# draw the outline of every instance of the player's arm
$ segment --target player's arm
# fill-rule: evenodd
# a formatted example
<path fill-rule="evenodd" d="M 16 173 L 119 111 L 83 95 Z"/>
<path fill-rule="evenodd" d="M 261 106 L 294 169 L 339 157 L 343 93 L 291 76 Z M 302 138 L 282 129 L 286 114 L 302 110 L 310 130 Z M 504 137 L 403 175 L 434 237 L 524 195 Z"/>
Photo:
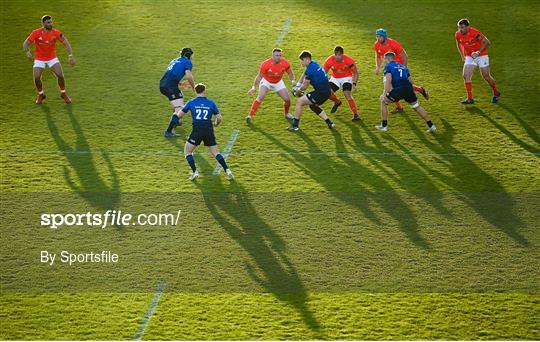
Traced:
<path fill-rule="evenodd" d="M 457 38 L 456 39 L 456 46 L 458 50 L 458 51 L 460 54 L 462 61 L 466 60 L 464 55 L 462 46 Z"/>
<path fill-rule="evenodd" d="M 406 67 L 407 67 L 408 61 L 408 56 L 405 50 L 403 48 L 401 52 L 399 55 L 401 58 L 403 63 L 402 64 Z"/>
<path fill-rule="evenodd" d="M 489 47 L 490 43 L 490 41 L 486 38 L 488 37 L 483 36 L 482 38 L 482 42 L 481 46 L 478 51 L 474 52 L 471 54 L 473 58 L 474 58 L 478 57 L 481 53 Z"/>
<path fill-rule="evenodd" d="M 63 42 L 62 42 L 68 54 L 68 63 L 73 66 L 75 65 L 75 60 L 73 56 L 73 53 L 71 45 L 69 42 L 69 40 L 64 36 L 62 36 L 63 40 Z"/>
<path fill-rule="evenodd" d="M 252 86 L 248 91 L 248 95 L 250 95 L 250 96 L 254 94 L 262 79 L 262 74 L 259 72 L 255 78 Z"/>
<path fill-rule="evenodd" d="M 358 70 L 356 64 L 352 64 L 351 69 L 353 72 L 352 83 L 353 81 L 353 91 L 357 91 L 356 90 L 357 83 L 359 76 Z"/>
<path fill-rule="evenodd" d="M 219 113 L 214 114 L 216 115 L 215 121 L 214 121 L 213 125 L 216 127 L 220 125 L 222 121 L 222 115 Z"/>
<path fill-rule="evenodd" d="M 377 75 L 379 74 L 382 61 L 382 59 L 375 51 L 375 65 L 376 63 L 375 74 Z"/>
<path fill-rule="evenodd" d="M 384 76 L 384 90 L 382 96 L 385 97 L 387 93 L 391 91 L 392 89 L 392 74 L 389 72 L 387 72 Z"/>
<path fill-rule="evenodd" d="M 287 73 L 291 82 L 292 85 L 295 85 L 296 83 L 296 82 L 293 71 L 292 72 L 292 68 L 289 67 L 287 70 Z"/>
<path fill-rule="evenodd" d="M 195 91 L 195 85 L 193 75 L 191 70 L 190 69 L 186 69 L 185 72 L 185 77 L 189 83 L 193 91 Z"/>
<path fill-rule="evenodd" d="M 31 43 L 28 38 L 23 42 L 23 49 L 28 59 L 31 60 L 33 59 L 33 56 L 30 50 L 30 47 Z"/>

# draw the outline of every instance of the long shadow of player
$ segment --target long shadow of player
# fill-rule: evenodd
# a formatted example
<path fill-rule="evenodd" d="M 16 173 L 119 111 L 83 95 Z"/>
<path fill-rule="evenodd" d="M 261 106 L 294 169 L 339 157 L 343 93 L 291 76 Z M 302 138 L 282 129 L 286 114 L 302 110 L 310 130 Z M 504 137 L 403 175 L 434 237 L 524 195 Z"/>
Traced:
<path fill-rule="evenodd" d="M 421 131 L 411 119 L 405 115 L 405 119 L 416 136 L 427 146 L 445 160 L 447 166 L 454 176 L 448 176 L 441 173 L 433 173 L 433 175 L 458 192 L 462 197 L 463 202 L 478 213 L 483 219 L 507 235 L 522 246 L 528 246 L 530 242 L 516 229 L 526 224 L 514 213 L 515 200 L 509 195 L 501 184 L 492 176 L 484 171 L 463 153 L 452 145 L 455 135 L 455 130 L 446 120 L 441 119 L 444 135 L 433 135 L 438 143 L 436 144 L 426 138 L 425 133 Z"/>
<path fill-rule="evenodd" d="M 215 192 L 206 192 L 205 176 L 200 178 L 196 185 L 200 190 L 209 211 L 214 218 L 233 240 L 247 252 L 254 264 L 246 263 L 246 271 L 251 278 L 279 300 L 293 307 L 300 315 L 305 325 L 316 334 L 316 339 L 323 339 L 324 335 L 319 324 L 308 306 L 308 293 L 295 267 L 285 254 L 286 248 L 286 243 L 280 236 L 273 231 L 272 227 L 261 218 L 245 190 L 240 183 L 234 182 L 226 187 L 220 181 L 217 186 L 211 181 L 211 187 Z M 213 168 L 201 157 L 198 161 L 202 168 L 209 169 Z M 280 197 L 268 194 L 270 200 L 280 201 Z M 272 206 L 272 204 L 265 201 L 264 206 Z"/>
<path fill-rule="evenodd" d="M 305 141 L 311 151 L 318 153 L 314 159 L 311 155 L 300 154 L 297 150 L 284 144 L 272 135 L 254 126 L 253 130 L 261 134 L 281 149 L 290 153 L 285 158 L 302 170 L 325 188 L 332 195 L 348 205 L 352 205 L 360 209 L 365 217 L 379 226 L 389 224 L 371 208 L 379 208 L 394 219 L 400 229 L 413 244 L 424 249 L 430 249 L 429 243 L 418 233 L 418 223 L 416 217 L 409 207 L 394 190 L 394 189 L 385 179 L 368 168 L 357 162 L 345 154 L 338 154 L 339 158 L 348 166 L 348 170 L 339 169 L 343 164 L 336 164 L 329 155 L 325 153 L 305 134 L 301 131 L 297 132 L 298 136 Z M 335 192 L 336 188 L 333 180 L 321 174 L 321 167 L 330 168 L 334 175 L 345 174 L 355 174 L 359 175 L 348 183 L 345 191 Z M 336 141 L 336 147 L 338 151 L 344 151 L 341 135 L 335 131 L 333 135 Z"/>
<path fill-rule="evenodd" d="M 520 139 L 505 127 L 493 119 L 493 118 L 477 107 L 473 106 L 467 108 L 467 110 L 472 113 L 477 114 L 481 116 L 489 122 L 500 131 L 513 141 L 513 142 L 529 152 L 540 158 L 540 150 L 538 146 L 536 147 L 530 145 Z M 525 122 L 512 110 L 508 107 L 502 104 L 497 104 L 502 108 L 514 116 L 514 117 L 520 124 L 524 128 L 527 133 L 536 143 L 540 144 L 540 140 L 536 131 Z"/>
<path fill-rule="evenodd" d="M 390 135 L 384 135 L 385 140 L 390 141 L 396 145 L 401 152 L 390 149 L 383 144 L 377 135 L 361 121 L 359 125 L 363 128 L 363 133 L 359 130 L 358 125 L 348 125 L 351 131 L 352 139 L 355 145 L 353 148 L 363 154 L 363 157 L 382 173 L 386 175 L 391 176 L 388 172 L 382 165 L 392 169 L 399 177 L 393 177 L 394 181 L 405 188 L 411 196 L 415 196 L 421 198 L 433 208 L 446 217 L 451 217 L 452 213 L 444 206 L 444 197 L 441 193 L 437 191 L 437 187 L 432 180 L 431 174 L 438 172 L 431 168 L 417 156 L 413 154 L 395 138 Z M 363 138 L 363 134 L 366 134 L 375 147 L 370 146 Z M 431 190 L 428 192 L 423 191 L 418 192 L 419 188 Z M 415 181 L 420 180 L 421 184 L 415 183 Z M 405 156 L 409 157 L 413 162 L 409 161 Z M 408 177 L 411 173 L 416 177 Z"/>
<path fill-rule="evenodd" d="M 101 210 L 116 209 L 120 202 L 120 185 L 118 176 L 108 154 L 103 151 L 102 156 L 106 164 L 111 176 L 110 185 L 107 184 L 100 174 L 96 167 L 93 154 L 91 153 L 90 148 L 83 131 L 78 121 L 75 116 L 71 105 L 66 105 L 66 111 L 70 121 L 72 128 L 76 135 L 75 145 L 72 146 L 64 140 L 54 120 L 49 107 L 42 105 L 41 108 L 46 116 L 47 124 L 52 137 L 57 145 L 58 150 L 63 152 L 63 153 L 77 177 L 78 183 L 74 180 L 68 167 L 63 168 L 65 180 L 69 187 L 94 207 Z"/>

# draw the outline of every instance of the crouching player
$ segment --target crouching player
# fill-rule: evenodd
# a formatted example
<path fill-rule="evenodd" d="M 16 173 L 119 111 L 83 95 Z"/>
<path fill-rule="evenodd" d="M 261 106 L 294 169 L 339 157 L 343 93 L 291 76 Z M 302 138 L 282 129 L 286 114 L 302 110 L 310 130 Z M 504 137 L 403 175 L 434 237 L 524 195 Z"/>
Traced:
<path fill-rule="evenodd" d="M 330 129 L 334 129 L 335 125 L 328 117 L 327 115 L 320 106 L 327 100 L 330 98 L 331 90 L 326 73 L 318 63 L 312 60 L 312 54 L 308 51 L 304 50 L 299 56 L 301 63 L 306 69 L 296 86 L 292 90 L 294 95 L 298 98 L 295 109 L 295 116 L 293 120 L 293 124 L 287 129 L 290 131 L 298 131 L 300 118 L 302 114 L 304 106 L 309 106 L 312 111 L 325 121 Z M 310 84 L 313 86 L 314 90 L 305 95 L 302 93 L 308 88 Z"/>
<path fill-rule="evenodd" d="M 435 132 L 436 128 L 430 119 L 425 109 L 419 105 L 418 99 L 413 88 L 413 81 L 408 69 L 395 61 L 396 54 L 392 52 L 387 52 L 384 57 L 386 63 L 387 63 L 384 69 L 384 91 L 380 98 L 381 104 L 381 113 L 382 121 L 381 125 L 374 126 L 379 130 L 384 131 L 388 131 L 388 104 L 396 102 L 403 99 L 410 104 L 413 109 L 424 119 L 428 127 L 427 132 Z"/>
<path fill-rule="evenodd" d="M 185 158 L 192 170 L 190 180 L 195 180 L 199 175 L 194 162 L 193 152 L 198 145 L 202 142 L 209 147 L 212 154 L 225 171 L 228 179 L 233 179 L 233 175 L 224 158 L 220 153 L 218 149 L 216 139 L 214 133 L 214 126 L 218 126 L 222 121 L 222 115 L 220 114 L 216 104 L 211 100 L 207 98 L 205 93 L 206 87 L 204 84 L 200 83 L 195 86 L 196 98 L 190 100 L 178 114 L 182 118 L 186 113 L 191 112 L 193 129 L 185 144 Z M 217 117 L 213 123 L 211 118 L 215 115 Z"/>

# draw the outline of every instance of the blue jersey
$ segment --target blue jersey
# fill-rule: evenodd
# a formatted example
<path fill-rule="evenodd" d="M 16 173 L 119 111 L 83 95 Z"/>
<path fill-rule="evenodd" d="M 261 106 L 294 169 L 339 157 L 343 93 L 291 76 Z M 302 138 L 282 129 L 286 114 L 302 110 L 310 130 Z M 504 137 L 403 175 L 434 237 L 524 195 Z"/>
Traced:
<path fill-rule="evenodd" d="M 316 61 L 312 61 L 306 68 L 305 74 L 305 78 L 310 81 L 311 84 L 315 90 L 323 92 L 330 92 L 330 87 L 326 73 L 320 65 Z"/>
<path fill-rule="evenodd" d="M 193 126 L 196 127 L 213 128 L 212 119 L 213 115 L 219 114 L 218 106 L 211 100 L 205 97 L 196 97 L 187 102 L 187 103 L 182 110 L 185 113 L 191 112 Z"/>
<path fill-rule="evenodd" d="M 392 77 L 392 88 L 396 88 L 410 85 L 408 78 L 410 75 L 409 70 L 405 66 L 394 61 L 392 61 L 386 65 L 384 69 L 384 75 L 390 73 Z"/>
<path fill-rule="evenodd" d="M 171 61 L 168 66 L 167 69 L 160 82 L 160 87 L 177 87 L 178 84 L 185 75 L 186 70 L 192 70 L 192 64 L 191 60 L 185 57 L 180 57 Z"/>

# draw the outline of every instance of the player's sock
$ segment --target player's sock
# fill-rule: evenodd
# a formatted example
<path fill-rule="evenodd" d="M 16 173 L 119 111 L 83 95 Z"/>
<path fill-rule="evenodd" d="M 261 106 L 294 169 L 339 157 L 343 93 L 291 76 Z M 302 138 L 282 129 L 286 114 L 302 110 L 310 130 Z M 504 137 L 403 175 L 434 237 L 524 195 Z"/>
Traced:
<path fill-rule="evenodd" d="M 335 93 L 332 92 L 329 98 L 332 101 L 337 104 L 341 103 L 341 101 L 339 99 L 335 94 Z"/>
<path fill-rule="evenodd" d="M 382 124 L 381 122 L 382 127 L 386 127 L 388 123 L 388 121 L 386 120 L 382 120 Z"/>
<path fill-rule="evenodd" d="M 431 120 L 427 121 L 426 122 L 426 123 L 430 129 L 433 125 L 433 124 Z"/>
<path fill-rule="evenodd" d="M 470 82 L 466 82 L 464 83 L 467 93 L 467 98 L 469 99 L 473 99 L 472 87 L 472 83 Z"/>
<path fill-rule="evenodd" d="M 168 127 L 166 131 L 166 132 L 171 133 L 174 128 L 174 127 L 178 126 L 180 122 L 178 116 L 174 114 L 171 117 L 171 119 Z"/>
<path fill-rule="evenodd" d="M 283 108 L 284 106 L 284 112 L 285 114 L 289 113 L 290 105 L 290 101 L 289 103 L 285 102 L 284 103 Z"/>
<path fill-rule="evenodd" d="M 259 107 L 261 103 L 257 99 L 253 101 L 249 114 L 252 118 L 254 116 Z"/>
<path fill-rule="evenodd" d="M 422 93 L 422 88 L 414 84 L 413 83 L 413 88 L 415 92 Z"/>
<path fill-rule="evenodd" d="M 228 168 L 228 166 L 224 158 L 221 154 L 217 154 L 215 158 L 223 168 L 225 170 L 229 169 Z"/>
<path fill-rule="evenodd" d="M 491 87 L 493 91 L 493 95 L 496 96 L 500 93 L 499 92 L 496 86 L 495 81 L 491 86 Z"/>
<path fill-rule="evenodd" d="M 295 118 L 294 117 L 292 126 L 294 127 L 298 127 L 299 125 L 299 119 Z"/>
<path fill-rule="evenodd" d="M 357 115 L 358 114 L 356 104 L 354 99 L 351 99 L 347 100 L 347 101 L 351 110 L 354 115 Z"/>
<path fill-rule="evenodd" d="M 397 108 L 403 108 L 400 102 L 401 101 L 398 101 L 395 103 Z"/>
<path fill-rule="evenodd" d="M 328 119 L 325 119 L 325 121 L 329 126 L 333 124 L 333 123 L 330 118 L 326 118 Z"/>
<path fill-rule="evenodd" d="M 42 94 L 44 93 L 43 88 L 43 86 L 41 85 L 36 85 L 36 86 L 38 93 L 38 94 Z"/>
<path fill-rule="evenodd" d="M 187 155 L 185 158 L 194 173 L 196 170 L 195 161 L 193 155 Z"/>

